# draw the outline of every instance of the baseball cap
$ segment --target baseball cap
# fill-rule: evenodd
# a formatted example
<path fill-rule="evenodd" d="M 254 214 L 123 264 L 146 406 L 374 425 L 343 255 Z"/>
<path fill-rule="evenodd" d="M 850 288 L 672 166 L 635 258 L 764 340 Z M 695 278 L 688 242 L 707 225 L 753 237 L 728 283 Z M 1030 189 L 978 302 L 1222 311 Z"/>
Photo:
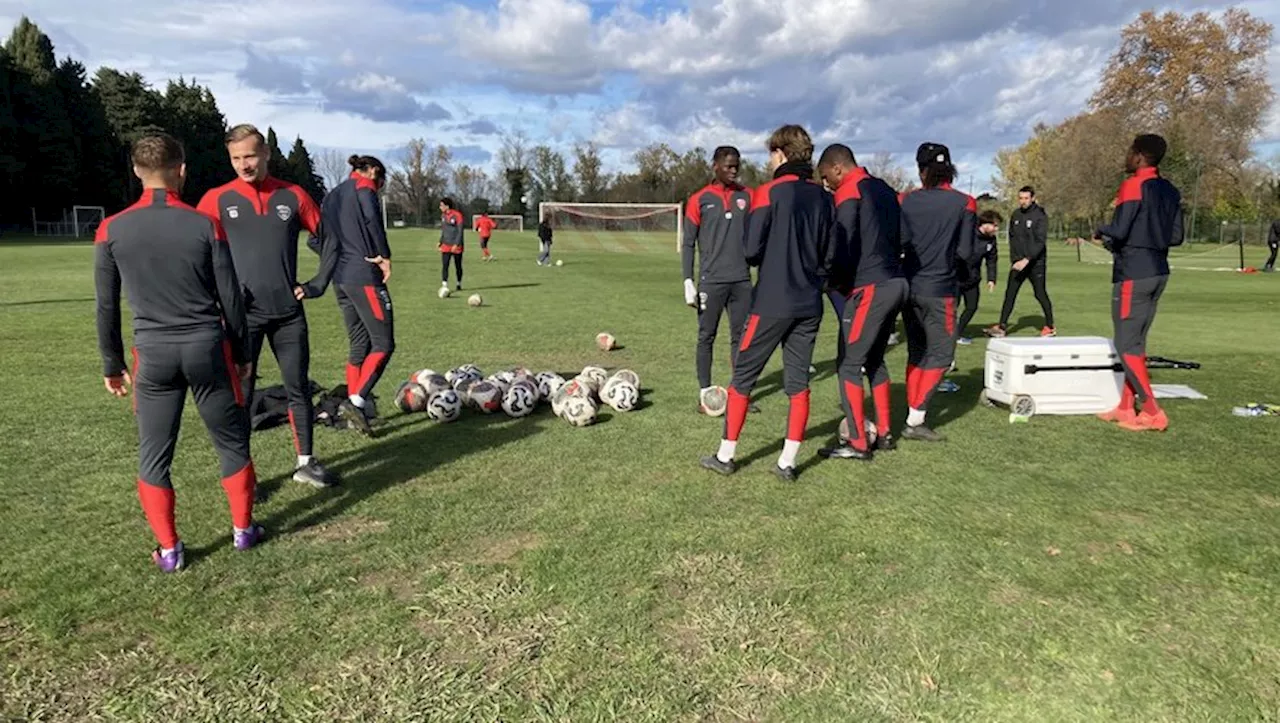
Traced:
<path fill-rule="evenodd" d="M 918 148 L 916 156 L 918 166 L 922 168 L 931 163 L 940 163 L 951 164 L 950 150 L 944 145 L 931 142 L 926 142 L 921 144 Z"/>

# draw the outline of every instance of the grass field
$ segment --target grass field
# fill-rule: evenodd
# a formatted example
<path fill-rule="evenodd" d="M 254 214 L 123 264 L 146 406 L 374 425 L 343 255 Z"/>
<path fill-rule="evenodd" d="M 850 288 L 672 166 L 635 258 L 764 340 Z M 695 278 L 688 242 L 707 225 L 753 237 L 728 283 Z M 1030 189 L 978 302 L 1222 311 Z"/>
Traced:
<path fill-rule="evenodd" d="M 950 440 L 936 447 L 908 442 L 868 466 L 817 460 L 838 422 L 830 309 L 818 350 L 813 409 L 799 483 L 787 487 L 768 474 L 786 421 L 778 359 L 766 371 L 738 453 L 746 468 L 729 480 L 699 470 L 697 458 L 716 449 L 722 422 L 695 415 L 694 314 L 682 304 L 678 258 L 670 239 L 557 238 L 558 268 L 536 268 L 534 235 L 498 235 L 494 264 L 468 250 L 466 288 L 484 294 L 484 308 L 436 298 L 439 268 L 432 232 L 393 233 L 397 352 L 380 389 L 385 432 L 375 441 L 321 427 L 317 453 L 347 480 L 342 490 L 319 492 L 288 481 L 293 452 L 286 428 L 255 435 L 254 454 L 267 498 L 256 511 L 274 537 L 250 553 L 235 553 L 213 452 L 190 404 L 173 474 L 190 570 L 164 577 L 150 565 L 151 537 L 135 497 L 136 435 L 128 403 L 104 392 L 95 342 L 91 247 L 69 244 L 0 244 L 0 346 L 3 360 L 0 477 L 0 720 L 310 721 L 433 720 L 1280 721 L 1280 419 L 1232 417 L 1233 404 L 1280 400 L 1280 278 L 1193 270 L 1174 273 L 1152 335 L 1150 353 L 1202 362 L 1200 371 L 1153 371 L 1156 381 L 1190 383 L 1210 400 L 1167 402 L 1172 428 L 1165 434 L 1133 435 L 1088 418 L 1044 418 L 1011 426 L 1005 413 L 977 406 L 984 344 L 959 348 L 959 393 L 937 396 L 933 421 Z M 399 414 L 389 404 L 397 382 L 422 366 L 443 370 L 466 361 L 491 371 L 517 364 L 572 372 L 589 363 L 636 369 L 643 378 L 645 408 L 578 430 L 543 412 L 522 421 L 468 414 L 451 426 Z M 1109 334 L 1109 269 L 1055 246 L 1049 278 L 1062 335 Z M 341 382 L 346 343 L 332 295 L 309 302 L 314 378 L 327 387 Z M 1040 325 L 1029 288 L 1015 314 L 1025 335 Z M 903 347 L 889 357 L 901 420 Z M 612 331 L 624 348 L 602 355 L 592 343 L 597 331 Z M 994 322 L 999 299 L 987 294 L 976 323 Z M 727 343 L 720 343 L 716 376 L 725 384 Z M 272 358 L 263 356 L 264 385 L 279 379 Z"/>

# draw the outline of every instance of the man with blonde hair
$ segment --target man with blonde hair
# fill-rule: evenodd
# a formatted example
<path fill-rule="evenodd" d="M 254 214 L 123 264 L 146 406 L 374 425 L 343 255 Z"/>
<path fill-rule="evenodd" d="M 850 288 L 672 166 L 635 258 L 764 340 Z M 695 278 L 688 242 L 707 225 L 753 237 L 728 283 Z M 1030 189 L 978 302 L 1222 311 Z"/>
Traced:
<path fill-rule="evenodd" d="M 315 237 L 320 237 L 320 208 L 302 187 L 269 176 L 270 148 L 261 132 L 250 123 L 233 126 L 224 138 L 230 162 L 238 178 L 207 192 L 198 205 L 199 211 L 220 222 L 226 232 L 238 275 L 244 285 L 249 326 L 249 358 L 256 366 L 264 341 L 269 342 L 279 365 L 288 398 L 288 414 L 297 460 L 293 480 L 321 488 L 336 485 L 338 480 L 313 456 L 314 413 L 309 372 L 309 333 L 297 276 L 298 237 L 303 228 Z M 246 398 L 252 403 L 255 380 L 249 380 Z"/>
<path fill-rule="evenodd" d="M 178 535 L 174 516 L 175 498 L 170 473 L 187 391 L 191 391 L 219 458 L 222 481 L 232 513 L 234 546 L 241 551 L 255 546 L 265 533 L 252 519 L 256 475 L 250 453 L 249 421 L 241 382 L 251 377 L 246 312 L 239 281 L 221 225 L 183 203 L 178 196 L 186 178 L 182 144 L 165 133 L 140 137 L 132 147 L 133 170 L 144 186 L 141 198 L 129 208 L 106 219 L 97 230 L 95 240 L 95 281 L 97 292 L 97 329 L 107 391 L 118 397 L 126 396 L 132 383 L 139 436 L 138 495 L 146 517 L 159 545 L 151 557 L 163 573 L 184 568 L 184 547 Z M 126 363 L 121 336 L 121 288 L 126 292 L 133 318 L 132 376 Z"/>
<path fill-rule="evenodd" d="M 830 240 L 835 211 L 830 195 L 813 178 L 813 143 L 808 133 L 799 125 L 784 125 L 773 132 L 768 143 L 773 179 L 753 190 L 745 244 L 746 263 L 759 268 L 750 311 L 741 339 L 728 397 L 724 434 L 717 454 L 702 458 L 702 467 L 725 475 L 736 472 L 735 451 L 748 411 L 751 391 L 775 350 L 782 345 L 784 358 L 784 389 L 790 400 L 787 431 L 782 452 L 772 470 L 776 476 L 787 482 L 796 480 L 796 457 L 804 437 L 809 415 L 809 369 L 823 311 L 823 290 L 833 259 Z"/>

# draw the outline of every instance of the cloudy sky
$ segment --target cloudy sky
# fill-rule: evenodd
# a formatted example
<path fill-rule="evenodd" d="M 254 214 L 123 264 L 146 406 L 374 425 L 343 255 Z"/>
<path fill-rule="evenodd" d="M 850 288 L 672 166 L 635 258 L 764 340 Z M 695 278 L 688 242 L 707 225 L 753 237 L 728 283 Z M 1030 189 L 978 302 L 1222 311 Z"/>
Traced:
<path fill-rule="evenodd" d="M 730 143 L 756 151 L 771 128 L 788 121 L 808 126 L 819 143 L 841 140 L 861 155 L 890 150 L 907 162 L 922 139 L 948 143 L 976 192 L 988 186 L 994 150 L 1023 140 L 1037 121 L 1054 122 L 1081 109 L 1118 37 L 1118 30 L 1141 9 L 1127 0 L 625 0 L 258 0 L 253 3 L 201 0 L 99 0 L 91 13 L 88 0 L 0 0 L 0 20 L 8 26 L 25 13 L 54 39 L 59 56 L 71 54 L 87 64 L 140 72 L 157 85 L 180 74 L 211 87 L 229 121 L 273 125 L 285 140 L 300 133 L 310 146 L 379 151 L 390 161 L 408 138 L 449 145 L 463 161 L 489 165 L 503 131 L 522 129 L 532 140 L 568 148 L 576 141 L 595 140 L 615 168 L 646 143 L 664 140 L 679 149 Z M 1280 27 L 1280 1 L 1235 2 Z M 1280 113 L 1272 113 L 1262 151 L 1268 155 L 1280 150 Z M 1160 8 L 1221 10 L 1228 2 L 1164 2 Z M 1269 55 L 1272 82 L 1280 84 L 1280 44 Z"/>

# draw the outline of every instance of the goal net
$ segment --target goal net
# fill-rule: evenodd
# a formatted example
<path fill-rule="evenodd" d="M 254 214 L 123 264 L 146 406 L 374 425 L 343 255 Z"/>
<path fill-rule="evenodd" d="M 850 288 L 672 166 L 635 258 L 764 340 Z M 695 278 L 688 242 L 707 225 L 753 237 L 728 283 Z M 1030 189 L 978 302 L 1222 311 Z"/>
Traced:
<path fill-rule="evenodd" d="M 584 248 L 627 251 L 658 250 L 670 248 L 680 251 L 683 223 L 682 206 L 678 203 L 588 203 L 544 202 L 539 205 L 539 219 L 549 221 L 553 231 L 554 243 L 559 247 L 562 238 L 574 245 L 580 245 Z"/>
<path fill-rule="evenodd" d="M 61 220 L 55 221 L 38 219 L 34 208 L 32 211 L 33 233 L 38 236 L 71 236 L 79 238 L 92 238 L 95 234 L 98 227 L 106 218 L 104 206 L 82 206 L 78 205 L 63 211 Z"/>
<path fill-rule="evenodd" d="M 488 217 L 496 223 L 495 230 L 524 232 L 524 218 L 520 215 L 492 214 L 488 214 Z M 476 215 L 473 219 L 473 224 L 472 231 L 476 230 L 475 220 L 480 216 Z"/>

